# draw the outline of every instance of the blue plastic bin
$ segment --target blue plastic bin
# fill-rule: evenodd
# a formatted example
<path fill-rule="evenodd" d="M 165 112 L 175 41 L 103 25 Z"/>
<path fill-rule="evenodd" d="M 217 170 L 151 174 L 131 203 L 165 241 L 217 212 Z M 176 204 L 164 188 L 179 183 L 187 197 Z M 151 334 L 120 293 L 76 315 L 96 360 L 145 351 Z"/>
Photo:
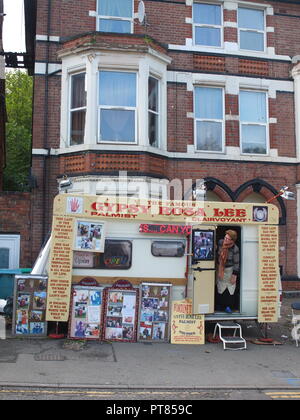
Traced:
<path fill-rule="evenodd" d="M 0 269 L 0 299 L 7 299 L 7 297 L 12 296 L 13 296 L 14 288 L 14 279 L 15 275 L 21 275 L 27 273 L 27 274 L 31 272 L 31 269 L 27 269 L 25 268 L 23 269 L 18 269 L 12 270 L 4 269 Z"/>

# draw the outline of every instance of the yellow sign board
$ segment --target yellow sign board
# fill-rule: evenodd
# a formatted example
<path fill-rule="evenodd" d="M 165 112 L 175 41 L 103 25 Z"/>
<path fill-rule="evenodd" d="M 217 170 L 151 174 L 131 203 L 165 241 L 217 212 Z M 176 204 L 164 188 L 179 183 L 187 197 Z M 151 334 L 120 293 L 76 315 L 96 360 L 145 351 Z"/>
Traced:
<path fill-rule="evenodd" d="M 171 331 L 171 344 L 196 344 L 201 345 L 205 343 L 205 338 L 204 315 L 192 314 L 192 299 L 187 299 L 179 301 L 173 301 L 172 306 Z"/>
<path fill-rule="evenodd" d="M 46 315 L 46 321 L 57 321 L 64 322 L 68 321 L 71 290 L 72 275 L 73 255 L 72 249 L 73 247 L 74 223 L 74 218 L 62 215 L 53 217 L 52 236 L 49 265 L 48 284 L 48 295 Z"/>
<path fill-rule="evenodd" d="M 278 226 L 259 226 L 259 282 L 258 305 L 258 322 L 265 323 L 277 322 L 278 318 L 278 298 L 279 300 L 278 291 L 279 265 L 278 256 Z"/>

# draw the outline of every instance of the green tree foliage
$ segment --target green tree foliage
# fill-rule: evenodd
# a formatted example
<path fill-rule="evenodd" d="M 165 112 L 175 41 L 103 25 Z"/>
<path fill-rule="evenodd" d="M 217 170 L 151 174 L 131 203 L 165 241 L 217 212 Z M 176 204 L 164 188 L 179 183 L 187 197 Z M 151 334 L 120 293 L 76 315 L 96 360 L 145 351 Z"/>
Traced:
<path fill-rule="evenodd" d="M 6 138 L 6 167 L 4 171 L 4 190 L 15 191 L 24 191 L 29 190 L 28 180 L 31 163 L 31 147 L 32 125 L 32 102 L 33 80 L 27 73 L 19 70 L 6 73 L 6 107 L 7 111 Z"/>

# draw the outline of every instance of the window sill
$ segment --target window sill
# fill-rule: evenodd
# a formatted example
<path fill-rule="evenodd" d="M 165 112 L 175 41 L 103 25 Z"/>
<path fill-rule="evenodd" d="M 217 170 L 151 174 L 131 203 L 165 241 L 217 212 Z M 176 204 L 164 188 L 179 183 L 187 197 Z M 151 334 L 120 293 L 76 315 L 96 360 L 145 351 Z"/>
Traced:
<path fill-rule="evenodd" d="M 240 50 L 237 43 L 225 43 L 225 47 L 208 47 L 196 45 L 195 46 L 192 39 L 186 39 L 186 44 L 184 45 L 169 44 L 168 46 L 169 50 L 178 50 L 199 53 L 203 53 L 223 55 L 229 55 L 239 57 L 256 58 L 272 60 L 279 60 L 284 61 L 291 62 L 291 57 L 284 55 L 277 55 L 272 47 L 266 50 L 268 51 L 263 52 L 247 50 Z"/>

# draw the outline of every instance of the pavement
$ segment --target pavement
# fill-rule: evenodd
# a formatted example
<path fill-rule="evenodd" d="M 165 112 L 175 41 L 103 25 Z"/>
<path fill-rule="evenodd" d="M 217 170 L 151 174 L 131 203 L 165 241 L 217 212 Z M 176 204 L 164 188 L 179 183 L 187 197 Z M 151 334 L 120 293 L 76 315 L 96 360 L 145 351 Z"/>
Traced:
<path fill-rule="evenodd" d="M 208 343 L 202 346 L 192 345 L 175 345 L 168 343 L 138 343 L 76 341 L 65 339 L 37 338 L 9 338 L 0 340 L 0 386 L 51 387 L 72 387 L 106 389 L 182 389 L 235 388 L 277 389 L 284 388 L 300 389 L 300 345 L 298 349 L 291 337 L 291 311 L 290 306 L 293 301 L 300 301 L 300 297 L 284 297 L 280 322 L 269 325 L 267 332 L 269 337 L 282 344 L 263 345 L 253 344 L 253 339 L 263 336 L 254 322 L 242 322 L 243 335 L 247 340 L 247 350 L 224 351 L 222 343 Z M 208 332 L 212 325 L 207 325 Z"/>

